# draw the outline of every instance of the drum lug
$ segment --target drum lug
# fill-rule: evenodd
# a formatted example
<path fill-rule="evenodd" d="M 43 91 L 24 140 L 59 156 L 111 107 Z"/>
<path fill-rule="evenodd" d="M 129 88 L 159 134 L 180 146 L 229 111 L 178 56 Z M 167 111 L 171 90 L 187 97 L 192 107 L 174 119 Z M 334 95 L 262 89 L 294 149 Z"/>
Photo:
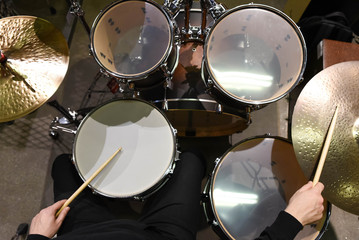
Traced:
<path fill-rule="evenodd" d="M 104 69 L 102 68 L 100 68 L 100 73 L 104 75 L 106 77 L 110 77 L 109 73 Z M 92 54 L 92 51 L 91 52 Z"/>
<path fill-rule="evenodd" d="M 215 159 L 214 163 L 216 167 L 220 161 L 220 158 L 216 158 L 216 161 Z"/>
<path fill-rule="evenodd" d="M 221 104 L 217 104 L 216 109 L 216 113 L 218 114 L 222 114 L 223 111 L 222 106 Z"/>
<path fill-rule="evenodd" d="M 181 152 L 177 150 L 176 150 L 175 159 L 174 161 L 179 161 L 180 159 L 179 155 L 180 155 Z M 178 144 L 176 144 L 176 148 L 178 147 Z"/>
<path fill-rule="evenodd" d="M 160 68 L 166 78 L 170 78 L 172 75 L 172 74 L 168 67 L 166 63 L 165 63 L 161 65 Z"/>
<path fill-rule="evenodd" d="M 219 225 L 217 221 L 215 220 L 213 220 L 211 224 L 212 226 L 217 227 Z"/>
<path fill-rule="evenodd" d="M 168 111 L 168 101 L 166 100 L 165 99 L 162 103 L 162 108 L 164 111 Z"/>
<path fill-rule="evenodd" d="M 251 109 L 252 108 L 248 107 L 246 109 L 246 117 L 247 123 L 245 124 L 250 125 L 251 123 L 252 122 L 250 112 L 251 114 Z"/>
<path fill-rule="evenodd" d="M 207 81 L 207 85 L 210 89 L 211 88 L 214 86 L 214 83 L 212 79 L 208 79 Z"/>

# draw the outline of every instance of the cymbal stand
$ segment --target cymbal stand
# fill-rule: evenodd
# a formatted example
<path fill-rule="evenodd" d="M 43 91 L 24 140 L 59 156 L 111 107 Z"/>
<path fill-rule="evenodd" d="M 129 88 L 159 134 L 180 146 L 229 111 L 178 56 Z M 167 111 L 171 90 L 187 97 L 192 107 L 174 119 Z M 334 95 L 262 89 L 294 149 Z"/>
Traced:
<path fill-rule="evenodd" d="M 77 0 L 71 0 L 70 13 L 73 14 L 78 17 L 85 29 L 90 39 L 90 36 L 91 30 L 84 17 L 84 15 L 85 13 L 80 4 Z"/>

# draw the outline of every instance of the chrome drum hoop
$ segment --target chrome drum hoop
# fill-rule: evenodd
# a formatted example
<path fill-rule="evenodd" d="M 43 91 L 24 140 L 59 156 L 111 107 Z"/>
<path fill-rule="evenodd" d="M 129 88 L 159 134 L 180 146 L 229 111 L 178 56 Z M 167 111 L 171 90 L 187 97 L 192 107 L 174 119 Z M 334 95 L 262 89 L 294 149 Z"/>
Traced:
<path fill-rule="evenodd" d="M 139 99 L 117 99 L 105 103 L 92 110 L 82 121 L 76 133 L 73 149 L 73 160 L 76 168 L 81 178 L 85 181 L 91 176 L 94 171 L 120 147 L 122 147 L 122 149 L 109 164 L 90 184 L 89 186 L 94 192 L 107 197 L 127 199 L 143 199 L 155 192 L 165 183 L 173 172 L 178 155 L 176 140 L 176 131 L 171 125 L 164 114 L 158 108 L 147 102 Z M 152 139 L 156 137 L 156 142 Z"/>
<path fill-rule="evenodd" d="M 90 36 L 91 44 L 91 50 L 96 61 L 103 69 L 111 75 L 118 78 L 133 81 L 140 80 L 145 78 L 157 71 L 162 67 L 167 65 L 167 61 L 176 61 L 170 60 L 171 56 L 177 52 L 174 41 L 174 32 L 175 26 L 172 20 L 166 11 L 160 5 L 153 1 L 149 0 L 123 0 L 114 2 L 101 11 L 95 20 L 92 27 Z"/>
<path fill-rule="evenodd" d="M 205 40 L 202 75 L 213 96 L 220 102 L 235 107 L 243 105 L 253 107 L 264 106 L 280 99 L 289 93 L 300 81 L 305 69 L 307 58 L 307 53 L 305 41 L 300 30 L 294 21 L 282 12 L 272 7 L 260 4 L 248 4 L 236 7 L 224 13 L 214 24 Z"/>

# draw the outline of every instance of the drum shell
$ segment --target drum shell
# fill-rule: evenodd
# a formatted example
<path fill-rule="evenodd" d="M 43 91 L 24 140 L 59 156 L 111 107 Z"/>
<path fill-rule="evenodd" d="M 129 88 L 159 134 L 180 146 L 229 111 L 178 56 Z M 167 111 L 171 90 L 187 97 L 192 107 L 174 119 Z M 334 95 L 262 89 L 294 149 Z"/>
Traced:
<path fill-rule="evenodd" d="M 104 159 L 104 154 L 108 149 L 108 145 L 122 145 L 123 149 L 119 154 L 119 159 L 116 164 L 120 161 L 127 162 L 125 165 L 112 165 L 108 173 L 106 168 L 101 172 L 105 172 L 112 176 L 116 176 L 111 184 L 116 183 L 121 187 L 126 187 L 125 191 L 114 189 L 108 189 L 106 185 L 103 186 L 101 181 L 108 181 L 105 176 L 98 180 L 95 178 L 89 185 L 93 192 L 106 197 L 115 198 L 142 200 L 151 195 L 163 186 L 174 171 L 175 166 L 175 162 L 178 158 L 176 139 L 176 132 L 170 124 L 168 120 L 160 110 L 148 102 L 138 99 L 116 99 L 104 103 L 90 111 L 81 122 L 76 133 L 73 149 L 72 159 L 79 175 L 83 181 L 87 180 L 91 170 L 87 170 L 89 164 L 95 165 Z M 157 137 L 164 137 L 164 139 L 158 141 L 169 147 L 163 155 L 161 154 L 156 157 L 163 158 L 158 163 L 162 165 L 160 170 L 156 168 L 156 161 L 153 162 L 152 168 L 156 169 L 154 175 L 143 176 L 144 179 L 148 178 L 150 182 L 146 185 L 132 189 L 129 186 L 133 180 L 125 181 L 120 181 L 123 173 L 136 176 L 137 170 L 140 172 L 141 162 L 145 166 L 149 159 L 154 159 L 147 157 L 139 161 L 136 153 L 145 156 L 152 153 L 147 150 L 137 153 L 135 150 L 141 147 L 139 136 L 147 139 L 151 139 L 151 134 L 156 134 Z M 130 112 L 126 112 L 131 122 L 126 122 L 122 119 L 112 119 L 117 113 L 112 110 L 129 110 L 133 107 L 133 112 L 138 111 L 133 117 Z M 133 137 L 125 131 L 116 129 L 118 126 L 138 129 L 138 132 L 133 132 Z M 151 148 L 156 147 L 150 151 L 159 152 L 164 146 L 154 145 L 149 142 L 145 142 L 142 146 L 147 145 Z M 164 123 L 165 133 L 160 129 L 156 129 Z M 138 106 L 147 113 L 140 113 Z M 153 122 L 156 119 L 162 121 L 162 123 Z M 92 128 L 101 128 L 100 130 L 92 131 Z M 95 141 L 86 140 L 89 136 Z M 156 118 L 150 116 L 153 111 Z M 149 118 L 152 122 L 147 121 L 145 117 Z M 131 149 L 131 143 L 136 145 Z M 84 153 L 84 146 L 85 148 L 88 153 Z M 132 167 L 131 164 L 140 164 Z M 127 167 L 122 169 L 118 167 L 124 166 Z M 143 127 L 145 132 L 140 132 Z M 99 145 L 103 144 L 103 146 L 97 146 L 96 141 Z M 164 160 L 163 156 L 169 156 Z M 150 172 L 148 166 L 146 172 Z M 110 164 L 117 160 L 113 159 Z M 91 123 L 95 119 L 95 124 Z M 102 129 L 102 124 L 106 127 Z M 129 143 L 124 143 L 126 139 Z M 149 108 L 150 113 L 146 112 Z M 148 133 L 149 129 L 153 131 Z M 125 160 L 122 158 L 131 158 Z M 139 127 L 135 126 L 139 123 Z M 154 124 L 153 128 L 150 124 Z M 113 139 L 117 140 L 113 143 Z"/>
<path fill-rule="evenodd" d="M 202 65 L 202 76 L 211 95 L 219 102 L 225 105 L 237 108 L 249 107 L 254 110 L 259 109 L 286 96 L 301 80 L 306 65 L 307 57 L 306 47 L 304 39 L 297 25 L 286 15 L 282 12 L 272 7 L 260 4 L 249 4 L 238 6 L 224 13 L 215 23 L 208 34 L 205 41 L 204 54 Z M 279 39 L 274 39 L 278 34 L 274 32 L 269 35 L 262 38 L 272 39 L 270 43 L 266 44 L 266 39 L 261 39 L 261 36 L 254 36 L 257 27 L 264 24 L 256 22 L 263 14 L 271 15 L 279 26 L 275 28 L 280 29 L 280 24 L 291 30 L 290 34 Z M 244 90 L 249 84 L 248 89 L 257 87 L 256 84 L 262 84 L 263 81 L 259 81 L 252 84 L 252 80 L 254 71 L 265 71 L 262 69 L 267 69 L 269 73 L 273 73 L 272 81 L 264 84 L 271 84 L 269 90 L 261 90 L 257 93 L 253 90 Z M 222 61 L 220 56 L 215 56 L 208 54 L 212 51 L 221 51 L 224 59 L 232 59 L 227 61 L 227 65 L 234 64 L 230 68 L 222 73 L 234 71 L 236 75 L 225 77 L 218 73 L 225 69 L 218 64 Z M 251 15 L 251 12 L 246 11 L 258 11 L 258 19 L 252 18 L 253 23 L 238 21 L 247 15 Z M 241 46 L 244 44 L 259 46 L 259 42 L 263 42 L 262 46 L 267 46 L 268 52 L 257 50 L 246 50 L 251 48 Z M 229 29 L 223 30 L 226 21 L 237 20 L 236 29 L 243 29 L 236 32 L 228 26 Z M 298 61 L 292 60 L 290 54 L 284 53 L 279 50 L 291 47 L 293 45 L 293 49 L 298 49 L 292 57 L 299 57 Z M 216 40 L 216 45 L 214 42 L 215 35 L 219 38 L 218 31 L 227 31 L 231 33 L 221 33 L 228 37 Z M 240 32 L 251 28 L 254 29 L 245 34 Z M 275 41 L 292 42 L 287 45 Z M 232 60 L 233 54 L 240 54 L 236 56 L 236 61 Z M 227 85 L 231 82 L 225 78 L 232 79 L 231 86 Z M 230 43 L 224 44 L 227 40 L 231 38 Z M 257 75 L 260 77 L 269 77 L 271 76 Z M 248 73 L 243 69 L 251 69 Z M 281 36 L 287 32 L 280 32 Z M 250 94 L 259 94 L 254 97 Z M 213 65 L 215 58 L 217 62 Z M 243 73 L 245 73 L 241 76 L 236 76 Z M 213 50 L 215 46 L 217 50 Z"/>
<path fill-rule="evenodd" d="M 278 212 L 270 215 L 273 219 L 272 221 L 262 219 L 269 217 L 264 209 L 260 212 L 260 218 L 255 219 L 255 215 L 251 216 L 255 210 L 249 210 L 250 216 L 245 216 L 238 213 L 238 205 L 229 209 L 229 214 L 241 215 L 243 219 L 235 222 L 234 226 L 243 228 L 243 222 L 252 222 L 253 225 L 247 226 L 247 230 L 254 231 L 247 235 L 243 234 L 240 238 L 235 232 L 231 230 L 231 226 L 225 225 L 220 215 L 223 214 L 216 207 L 214 194 L 216 181 L 220 181 L 217 178 L 225 161 L 231 162 L 231 165 L 226 167 L 235 168 L 235 162 L 245 165 L 245 161 L 257 163 L 257 160 L 247 159 L 246 154 L 253 154 L 253 152 L 244 152 L 247 151 L 257 151 L 265 145 L 273 141 L 273 151 L 282 151 L 278 148 L 283 147 L 283 143 L 289 147 L 291 143 L 286 139 L 279 137 L 258 136 L 252 138 L 246 139 L 233 146 L 220 158 L 215 161 L 215 166 L 213 171 L 206 183 L 203 194 L 203 206 L 205 213 L 208 222 L 216 233 L 222 239 L 228 239 L 247 240 L 252 239 L 259 235 L 263 230 L 273 222 L 278 213 L 285 208 L 280 208 L 272 202 L 268 202 L 268 200 L 273 200 L 272 196 L 276 194 L 281 194 L 286 203 L 294 193 L 294 192 L 307 182 L 297 162 L 288 162 L 288 166 L 281 166 L 279 169 L 278 165 L 282 165 L 281 161 L 287 157 L 288 151 L 295 156 L 291 146 L 287 149 L 282 149 L 283 155 L 279 154 L 272 156 L 271 162 L 264 163 L 259 169 L 267 169 L 264 165 L 271 166 L 273 173 L 278 173 L 273 178 L 269 175 L 260 175 L 257 171 L 256 176 L 260 181 L 258 184 L 262 183 L 262 187 L 270 187 L 272 181 L 278 181 L 281 186 L 283 186 L 284 192 L 264 192 L 268 195 L 268 199 L 265 198 L 267 204 L 266 208 L 273 209 L 271 213 Z M 296 240 L 303 239 L 320 239 L 324 233 L 328 225 L 331 212 L 331 203 L 325 200 L 324 204 L 325 208 L 323 217 L 315 228 L 318 232 L 313 232 L 312 225 L 306 227 L 297 235 Z M 241 154 L 245 156 L 234 158 L 228 154 L 235 154 L 236 151 L 244 151 L 236 155 Z M 231 183 L 227 182 L 227 185 L 234 184 L 233 172 L 225 176 L 233 180 Z M 252 186 L 250 182 L 242 182 L 245 187 Z M 242 170 L 249 171 L 254 171 L 249 164 L 249 169 L 243 167 Z M 248 172 L 238 172 L 236 176 L 245 175 Z M 242 214 L 247 212 L 242 209 Z M 244 193 L 247 191 L 243 191 L 238 193 Z M 260 191 L 257 196 L 261 196 Z M 253 237 L 253 232 L 257 233 Z M 320 232 L 317 228 L 321 227 Z M 288 179 L 291 175 L 292 179 Z M 280 168 L 282 169 L 280 174 Z"/>
<path fill-rule="evenodd" d="M 156 2 L 149 0 L 123 0 L 121 1 L 116 1 L 109 5 L 99 13 L 93 24 L 90 35 L 91 45 L 91 51 L 97 63 L 110 75 L 122 81 L 132 83 L 137 90 L 146 89 L 164 82 L 167 76 L 173 73 L 178 61 L 178 53 L 179 49 L 174 40 L 175 31 L 176 27 L 175 23 L 164 9 Z M 108 33 L 98 32 L 101 28 L 109 28 L 105 31 L 113 31 L 112 35 L 116 35 L 116 31 L 120 31 L 121 26 L 115 29 L 116 25 L 106 26 L 108 25 L 107 18 L 109 18 L 122 8 L 126 11 L 126 7 L 134 8 L 131 6 L 125 6 L 128 4 L 132 5 L 139 4 L 146 4 L 157 11 L 157 15 L 161 15 L 162 26 L 156 26 L 156 29 L 163 29 L 165 24 L 169 35 L 165 36 L 161 34 L 152 36 L 150 37 L 154 38 L 158 37 L 158 46 L 147 46 L 146 50 L 140 49 L 144 52 L 154 51 L 159 47 L 161 52 L 159 56 L 154 57 L 139 55 L 138 57 L 143 63 L 147 58 L 147 62 L 152 62 L 152 59 L 157 59 L 157 63 L 152 63 L 148 68 L 139 70 L 134 72 L 125 72 L 125 70 L 120 70 L 114 69 L 115 59 L 109 55 L 113 55 L 120 54 L 113 49 L 108 49 L 117 44 L 115 40 L 119 41 L 120 37 L 110 40 L 102 36 Z M 160 41 L 160 37 L 166 40 L 166 49 L 163 49 L 162 42 Z M 130 65 L 135 65 L 128 62 L 123 63 Z M 133 38 L 131 42 L 137 42 Z M 145 12 L 143 18 L 147 17 Z M 150 40 L 157 43 L 155 39 Z M 140 38 L 147 37 L 140 35 Z M 115 23 L 119 19 L 114 19 Z M 134 29 L 139 26 L 133 26 Z M 123 29 L 126 25 L 122 25 Z"/>

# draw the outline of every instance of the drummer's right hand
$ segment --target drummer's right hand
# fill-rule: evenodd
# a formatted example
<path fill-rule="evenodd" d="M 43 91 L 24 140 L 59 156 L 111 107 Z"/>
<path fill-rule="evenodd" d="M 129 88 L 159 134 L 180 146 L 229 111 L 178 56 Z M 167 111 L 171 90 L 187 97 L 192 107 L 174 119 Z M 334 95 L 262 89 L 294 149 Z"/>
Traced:
<path fill-rule="evenodd" d="M 29 234 L 37 234 L 45 236 L 49 238 L 51 238 L 56 234 L 70 209 L 69 207 L 64 208 L 61 212 L 57 218 L 55 217 L 56 213 L 62 206 L 66 201 L 66 199 L 57 202 L 50 206 L 41 210 L 32 220 L 30 227 Z"/>
<path fill-rule="evenodd" d="M 323 204 L 324 200 L 321 194 L 324 188 L 323 184 L 319 182 L 313 187 L 313 183 L 310 181 L 298 190 L 294 194 L 289 201 L 289 203 L 285 211 L 290 214 L 298 220 L 303 226 L 317 221 L 322 218 L 324 208 Z"/>

